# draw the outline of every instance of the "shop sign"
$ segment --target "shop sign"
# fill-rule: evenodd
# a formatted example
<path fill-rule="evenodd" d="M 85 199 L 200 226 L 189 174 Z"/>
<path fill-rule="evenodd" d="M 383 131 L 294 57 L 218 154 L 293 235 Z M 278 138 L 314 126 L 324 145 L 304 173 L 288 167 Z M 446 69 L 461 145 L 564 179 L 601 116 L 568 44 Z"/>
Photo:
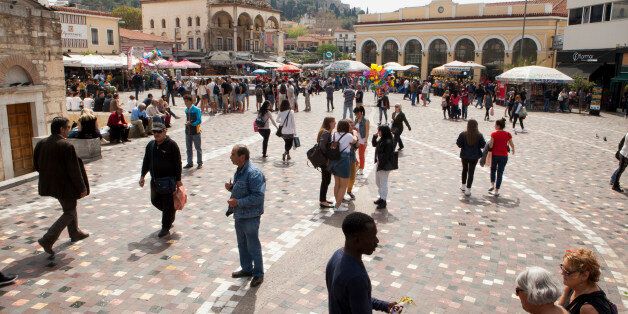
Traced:
<path fill-rule="evenodd" d="M 590 111 L 593 112 L 599 112 L 601 108 L 602 91 L 602 87 L 597 85 L 593 88 L 592 97 L 592 98 L 590 106 Z"/>
<path fill-rule="evenodd" d="M 577 52 L 574 52 L 572 56 L 573 61 L 574 63 L 583 62 L 597 62 L 597 60 L 594 56 L 593 54 L 589 54 Z"/>
<path fill-rule="evenodd" d="M 64 39 L 80 39 L 87 40 L 88 38 L 88 30 L 87 25 L 79 24 L 73 24 L 61 23 L 61 27 L 62 31 L 61 38 Z"/>
<path fill-rule="evenodd" d="M 560 64 L 570 64 L 593 63 L 613 63 L 615 58 L 615 50 L 583 50 L 579 51 L 564 51 L 558 52 L 557 61 Z"/>

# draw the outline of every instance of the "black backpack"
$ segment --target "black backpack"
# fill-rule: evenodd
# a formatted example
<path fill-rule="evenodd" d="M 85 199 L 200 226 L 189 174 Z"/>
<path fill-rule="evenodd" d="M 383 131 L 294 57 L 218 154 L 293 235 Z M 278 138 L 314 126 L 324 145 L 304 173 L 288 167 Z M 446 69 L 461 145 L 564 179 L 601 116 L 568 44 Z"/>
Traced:
<path fill-rule="evenodd" d="M 328 159 L 333 160 L 340 160 L 342 151 L 339 150 L 339 144 L 340 140 L 348 133 L 345 133 L 336 141 L 333 140 L 328 143 L 327 155 Z"/>

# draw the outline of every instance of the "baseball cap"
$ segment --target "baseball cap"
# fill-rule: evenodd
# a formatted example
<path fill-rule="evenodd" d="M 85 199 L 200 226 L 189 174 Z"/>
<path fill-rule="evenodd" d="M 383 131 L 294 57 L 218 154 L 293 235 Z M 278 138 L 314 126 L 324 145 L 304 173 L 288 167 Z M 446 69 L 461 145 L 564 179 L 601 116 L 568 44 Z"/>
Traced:
<path fill-rule="evenodd" d="M 152 131 L 162 131 L 167 128 L 166 127 L 161 117 L 153 117 Z"/>

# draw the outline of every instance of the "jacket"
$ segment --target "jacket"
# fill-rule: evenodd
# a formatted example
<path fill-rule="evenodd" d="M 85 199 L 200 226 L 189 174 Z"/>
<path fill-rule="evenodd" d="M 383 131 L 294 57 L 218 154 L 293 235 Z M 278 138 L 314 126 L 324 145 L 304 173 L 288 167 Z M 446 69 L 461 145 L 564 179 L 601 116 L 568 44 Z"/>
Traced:
<path fill-rule="evenodd" d="M 82 160 L 77 156 L 73 145 L 57 134 L 58 135 L 52 135 L 37 143 L 34 152 L 33 159 L 35 171 L 39 172 L 38 193 L 42 196 L 50 196 L 59 199 L 79 199 L 82 192 L 86 190 L 89 195 L 89 185 L 87 175 Z"/>
<path fill-rule="evenodd" d="M 123 114 L 119 114 L 116 112 L 114 112 L 109 115 L 107 126 L 111 127 L 116 126 L 127 126 L 127 124 L 125 118 Z"/>
<path fill-rule="evenodd" d="M 394 112 L 392 118 L 392 128 L 390 129 L 396 129 L 400 131 L 404 130 L 403 124 L 405 123 L 409 130 L 411 130 L 411 128 L 408 122 L 404 113 L 402 112 L 396 113 L 398 112 Z"/>
<path fill-rule="evenodd" d="M 482 134 L 480 134 L 477 142 L 473 145 L 469 145 L 466 140 L 466 132 L 461 132 L 458 137 L 456 143 L 459 148 L 461 148 L 460 154 L 460 158 L 465 159 L 474 159 L 476 160 L 482 158 L 483 152 L 482 151 L 486 144 L 486 142 Z"/>
<path fill-rule="evenodd" d="M 182 164 L 180 150 L 176 142 L 169 137 L 168 136 L 159 146 L 155 140 L 151 140 L 146 146 L 141 171 L 141 176 L 145 176 L 149 171 L 152 179 L 157 178 L 174 177 L 175 181 L 181 181 L 182 171 Z"/>
<path fill-rule="evenodd" d="M 202 122 L 201 116 L 202 116 L 201 110 L 197 107 L 193 105 L 189 108 L 185 108 L 186 121 L 190 122 L 190 125 L 186 125 L 186 134 L 188 135 L 192 135 L 199 134 L 199 128 L 197 128 Z"/>
<path fill-rule="evenodd" d="M 379 142 L 376 134 L 372 138 L 372 145 L 376 148 L 375 153 L 375 161 L 377 164 L 377 171 L 389 171 L 394 170 L 393 162 L 394 154 L 394 144 L 392 139 L 388 139 L 384 140 L 380 139 Z"/>
<path fill-rule="evenodd" d="M 231 198 L 235 198 L 237 201 L 237 207 L 233 209 L 234 213 L 234 219 L 244 219 L 258 217 L 264 213 L 264 200 L 265 196 L 266 180 L 262 172 L 248 160 L 240 169 L 236 170 L 232 181 L 233 185 L 231 192 Z"/>

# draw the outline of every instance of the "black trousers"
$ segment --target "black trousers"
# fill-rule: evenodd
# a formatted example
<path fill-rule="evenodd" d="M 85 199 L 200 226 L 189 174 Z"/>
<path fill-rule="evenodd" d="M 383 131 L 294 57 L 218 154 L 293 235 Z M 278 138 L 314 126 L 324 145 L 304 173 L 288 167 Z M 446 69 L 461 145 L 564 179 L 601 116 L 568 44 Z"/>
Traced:
<path fill-rule="evenodd" d="M 471 188 L 473 182 L 475 169 L 478 162 L 478 159 L 461 159 L 463 168 L 462 169 L 462 184 L 466 184 L 466 188 Z"/>
<path fill-rule="evenodd" d="M 128 138 L 129 130 L 127 127 L 121 126 L 114 126 L 110 127 L 110 141 L 126 141 Z"/>
<path fill-rule="evenodd" d="M 63 213 L 49 229 L 46 233 L 42 238 L 43 242 L 51 245 L 55 243 L 59 237 L 62 231 L 67 227 L 70 238 L 77 237 L 79 232 L 77 214 L 77 199 L 58 199 L 63 211 Z"/>
<path fill-rule="evenodd" d="M 319 202 L 324 202 L 326 201 L 326 197 L 328 190 L 328 188 L 331 182 L 331 173 L 327 168 L 326 166 L 322 167 L 321 168 L 321 172 L 322 178 L 320 188 Z"/>
<path fill-rule="evenodd" d="M 490 121 L 490 108 L 492 107 L 486 106 L 485 109 L 485 115 L 484 119 L 488 121 L 489 119 Z"/>
<path fill-rule="evenodd" d="M 405 148 L 401 139 L 401 135 L 403 132 L 404 131 L 398 128 L 398 130 L 393 134 L 394 136 L 394 151 L 397 147 L 398 144 L 399 146 L 399 148 L 401 149 Z"/>
<path fill-rule="evenodd" d="M 618 167 L 614 173 L 612 178 L 614 178 L 614 180 L 610 183 L 612 183 L 614 187 L 620 187 L 620 180 L 623 173 L 627 167 L 628 165 L 628 158 L 624 157 L 623 156 L 619 162 L 619 163 Z"/>
<path fill-rule="evenodd" d="M 263 138 L 263 155 L 266 156 L 269 139 L 271 131 L 270 129 L 259 129 L 259 133 Z"/>
<path fill-rule="evenodd" d="M 288 153 L 289 153 L 290 149 L 292 149 L 293 144 L 293 140 L 294 141 L 292 136 L 287 136 L 289 137 L 284 136 L 283 139 L 285 143 L 284 148 L 285 146 L 285 152 Z"/>
<path fill-rule="evenodd" d="M 158 194 L 155 190 L 154 184 L 155 183 L 151 182 L 151 203 L 158 209 L 162 212 L 162 230 L 170 230 L 175 219 L 176 211 L 174 207 L 174 199 L 172 194 Z"/>
<path fill-rule="evenodd" d="M 512 118 L 513 124 L 513 128 L 514 130 L 517 120 L 518 118 L 522 130 L 524 129 L 523 120 L 518 114 L 514 114 Z"/>

